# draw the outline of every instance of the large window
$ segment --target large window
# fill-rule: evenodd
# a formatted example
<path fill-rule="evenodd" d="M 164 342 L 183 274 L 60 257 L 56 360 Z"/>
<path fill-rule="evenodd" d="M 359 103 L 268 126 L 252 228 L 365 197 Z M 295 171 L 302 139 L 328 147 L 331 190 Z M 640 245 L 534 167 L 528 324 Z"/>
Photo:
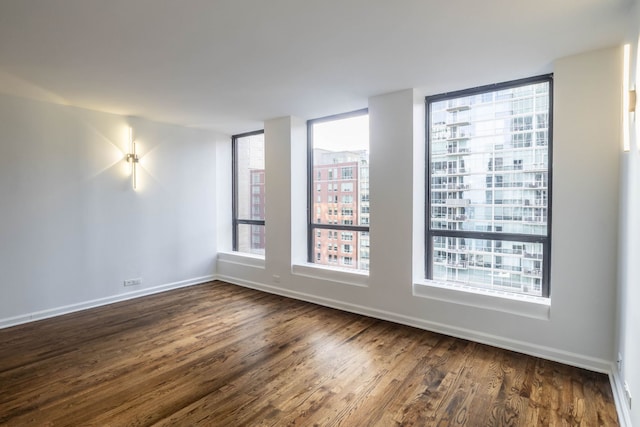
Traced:
<path fill-rule="evenodd" d="M 369 245 L 369 156 L 368 113 L 366 109 L 353 112 L 308 121 L 309 164 L 308 183 L 309 204 L 308 249 L 308 260 L 315 263 L 349 269 L 369 271 L 368 249 Z"/>
<path fill-rule="evenodd" d="M 264 150 L 264 130 L 232 136 L 233 178 L 233 250 L 235 251 L 260 255 L 264 255 L 265 245 L 265 173 Z"/>
<path fill-rule="evenodd" d="M 427 199 L 426 278 L 441 282 L 453 282 L 471 287 L 544 297 L 549 297 L 551 217 L 551 201 L 552 75 L 527 79 L 427 97 Z"/>

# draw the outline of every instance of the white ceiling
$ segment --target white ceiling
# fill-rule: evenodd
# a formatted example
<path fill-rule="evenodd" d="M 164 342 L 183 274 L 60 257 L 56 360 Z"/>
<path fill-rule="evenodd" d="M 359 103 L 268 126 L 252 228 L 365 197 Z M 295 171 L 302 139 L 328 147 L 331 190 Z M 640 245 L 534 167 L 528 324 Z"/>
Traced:
<path fill-rule="evenodd" d="M 307 119 L 365 107 L 369 96 L 409 88 L 419 88 L 426 94 L 464 88 L 550 72 L 553 59 L 588 50 L 622 43 L 631 0 L 207 0 L 0 0 L 0 92 L 177 124 L 215 129 L 230 133 L 259 129 L 263 120 L 290 114 Z"/>

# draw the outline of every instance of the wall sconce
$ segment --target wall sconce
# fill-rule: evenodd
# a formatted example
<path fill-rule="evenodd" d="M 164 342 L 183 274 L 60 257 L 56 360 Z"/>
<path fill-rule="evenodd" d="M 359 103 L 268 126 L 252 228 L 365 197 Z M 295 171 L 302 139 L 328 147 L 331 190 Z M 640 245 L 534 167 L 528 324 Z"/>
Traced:
<path fill-rule="evenodd" d="M 622 113 L 623 149 L 625 152 L 630 150 L 630 120 L 635 117 L 636 103 L 636 93 L 635 89 L 630 89 L 629 81 L 630 71 L 630 44 L 625 44 L 623 48 L 623 60 L 622 93 Z"/>
<path fill-rule="evenodd" d="M 137 187 L 137 165 L 139 161 L 139 158 L 136 152 L 136 145 L 133 139 L 132 130 L 129 126 L 128 131 L 129 153 L 126 154 L 126 161 L 131 164 L 132 186 L 135 191 Z"/>

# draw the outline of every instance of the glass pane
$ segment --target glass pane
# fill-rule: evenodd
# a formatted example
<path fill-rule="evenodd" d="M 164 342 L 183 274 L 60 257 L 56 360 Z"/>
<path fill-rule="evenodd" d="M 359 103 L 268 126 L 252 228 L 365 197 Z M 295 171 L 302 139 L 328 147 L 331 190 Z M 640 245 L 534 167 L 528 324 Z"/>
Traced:
<path fill-rule="evenodd" d="M 549 83 L 544 82 L 482 94 L 454 98 L 431 103 L 430 116 L 431 228 L 435 230 L 458 230 L 540 235 L 547 235 L 548 201 L 548 145 Z"/>
<path fill-rule="evenodd" d="M 238 219 L 247 219 L 264 220 L 265 204 L 264 133 L 241 137 L 236 139 L 237 195 L 237 214 Z"/>
<path fill-rule="evenodd" d="M 539 243 L 530 243 L 510 241 L 457 238 L 434 236 L 432 240 L 433 272 L 433 280 L 451 282 L 455 282 L 474 287 L 537 296 L 542 296 L 542 261 L 543 245 Z"/>
<path fill-rule="evenodd" d="M 261 225 L 240 224 L 238 225 L 237 244 L 237 251 L 259 255 L 265 255 L 265 226 Z"/>
<path fill-rule="evenodd" d="M 369 270 L 369 253 L 370 245 L 368 232 L 361 232 L 340 230 L 324 229 L 315 229 L 313 235 L 313 262 L 324 265 L 356 270 Z"/>
<path fill-rule="evenodd" d="M 313 137 L 313 152 L 312 193 L 313 211 L 312 222 L 318 224 L 369 225 L 369 151 L 368 114 L 343 119 L 314 123 L 312 127 Z"/>

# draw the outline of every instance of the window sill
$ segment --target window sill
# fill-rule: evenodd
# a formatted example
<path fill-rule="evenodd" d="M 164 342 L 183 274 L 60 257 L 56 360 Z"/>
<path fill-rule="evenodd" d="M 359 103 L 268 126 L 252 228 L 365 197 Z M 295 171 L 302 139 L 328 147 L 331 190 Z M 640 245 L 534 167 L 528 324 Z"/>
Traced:
<path fill-rule="evenodd" d="M 217 256 L 218 262 L 240 265 L 248 267 L 258 268 L 265 269 L 265 257 L 260 255 L 238 252 L 219 252 Z"/>
<path fill-rule="evenodd" d="M 342 284 L 364 287 L 368 287 L 369 274 L 366 272 L 343 269 L 339 267 L 332 267 L 310 263 L 306 263 L 304 264 L 296 264 L 292 265 L 292 274 L 300 276 L 329 281 Z"/>
<path fill-rule="evenodd" d="M 544 320 L 550 320 L 551 303 L 549 298 L 511 294 L 504 292 L 471 288 L 461 285 L 424 280 L 413 283 L 413 295 L 415 296 L 467 306 L 503 312 L 520 316 Z"/>

